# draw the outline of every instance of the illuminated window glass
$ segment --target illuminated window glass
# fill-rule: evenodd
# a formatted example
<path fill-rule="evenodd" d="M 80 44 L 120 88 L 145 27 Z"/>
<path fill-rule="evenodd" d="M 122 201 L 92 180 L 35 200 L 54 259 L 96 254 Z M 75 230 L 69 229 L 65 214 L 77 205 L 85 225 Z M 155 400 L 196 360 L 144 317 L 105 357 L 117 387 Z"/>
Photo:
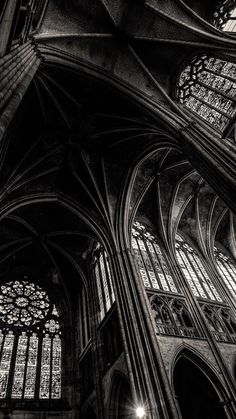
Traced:
<path fill-rule="evenodd" d="M 214 17 L 214 24 L 217 28 L 226 32 L 236 32 L 236 1 L 234 0 L 226 0 L 218 2 L 218 3 L 215 10 Z"/>
<path fill-rule="evenodd" d="M 137 221 L 133 223 L 132 234 L 132 245 L 135 256 L 143 283 L 145 287 L 169 292 L 178 293 L 178 290 L 176 285 L 171 274 L 165 258 L 161 249 L 155 237 L 147 231 L 146 227 Z"/>
<path fill-rule="evenodd" d="M 236 297 L 236 267 L 231 258 L 220 250 L 219 248 L 215 247 L 214 246 L 214 250 L 216 263 L 218 270 L 226 285 L 231 292 L 234 297 Z"/>
<path fill-rule="evenodd" d="M 111 307 L 115 299 L 113 287 L 111 277 L 111 273 L 108 260 L 107 254 L 105 250 L 99 246 L 95 251 L 95 273 L 97 289 L 99 306 L 100 320 L 102 320 Z"/>
<path fill-rule="evenodd" d="M 183 240 L 181 236 L 176 235 L 176 243 L 175 243 L 177 259 L 184 275 L 187 280 L 192 291 L 195 296 L 200 298 L 207 299 L 215 301 L 222 301 L 212 282 L 201 261 L 197 254 L 190 245 Z"/>
<path fill-rule="evenodd" d="M 88 307 L 88 301 L 86 292 L 84 287 L 80 290 L 79 297 L 79 313 L 78 311 L 79 319 L 79 330 L 80 342 L 80 346 L 81 352 L 87 344 L 90 338 L 89 316 Z"/>
<path fill-rule="evenodd" d="M 25 399 L 57 399 L 61 397 L 61 328 L 58 313 L 55 307 L 51 303 L 47 294 L 42 288 L 35 284 L 25 281 L 17 281 L 19 280 L 6 283 L 0 286 L 0 398 Z"/>
<path fill-rule="evenodd" d="M 180 74 L 177 84 L 177 97 L 181 103 L 218 129 L 222 132 L 235 114 L 236 108 L 236 64 L 216 58 L 210 57 L 206 55 L 202 55 L 193 59 Z"/>

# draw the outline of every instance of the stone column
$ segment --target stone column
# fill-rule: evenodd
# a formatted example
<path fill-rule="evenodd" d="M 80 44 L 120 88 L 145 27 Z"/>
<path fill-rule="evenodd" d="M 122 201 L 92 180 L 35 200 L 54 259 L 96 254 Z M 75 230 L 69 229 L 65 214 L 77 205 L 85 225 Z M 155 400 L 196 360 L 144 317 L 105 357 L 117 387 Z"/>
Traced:
<path fill-rule="evenodd" d="M 2 140 L 7 128 L 11 121 L 19 105 L 40 64 L 41 60 L 37 52 L 33 43 L 30 41 L 21 46 L 17 46 L 7 55 L 0 59 L 0 151 L 2 146 Z"/>
<path fill-rule="evenodd" d="M 115 252 L 111 259 L 113 270 L 113 280 L 118 312 L 120 318 L 121 332 L 123 337 L 126 360 L 129 372 L 135 407 L 140 405 L 145 407 L 146 413 L 146 417 L 150 419 L 178 419 L 179 415 L 162 360 L 155 334 L 143 288 L 138 280 L 132 254 L 128 248 L 119 252 Z"/>
<path fill-rule="evenodd" d="M 3 4 L 1 5 L 0 16 L 0 57 L 4 56 L 5 53 L 7 48 L 10 35 L 12 30 L 12 26 L 16 10 L 17 0 L 1 0 Z"/>

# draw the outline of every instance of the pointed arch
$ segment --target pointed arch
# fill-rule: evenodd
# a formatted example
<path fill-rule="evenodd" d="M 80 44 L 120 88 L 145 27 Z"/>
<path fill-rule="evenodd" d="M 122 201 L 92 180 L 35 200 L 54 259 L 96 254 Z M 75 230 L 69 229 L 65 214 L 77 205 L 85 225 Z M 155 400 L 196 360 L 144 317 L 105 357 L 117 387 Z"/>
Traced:
<path fill-rule="evenodd" d="M 173 363 L 172 374 L 172 384 L 178 403 L 181 414 L 183 419 L 187 419 L 191 414 L 191 419 L 224 419 L 229 418 L 224 407 L 227 397 L 224 387 L 217 374 L 209 364 L 201 355 L 188 348 L 182 348 L 177 354 Z"/>
<path fill-rule="evenodd" d="M 132 401 L 132 397 L 130 384 L 126 376 L 119 371 L 115 371 L 112 378 L 111 390 L 109 399 L 108 408 L 108 419 L 124 419 L 131 416 L 134 412 L 133 413 Z"/>

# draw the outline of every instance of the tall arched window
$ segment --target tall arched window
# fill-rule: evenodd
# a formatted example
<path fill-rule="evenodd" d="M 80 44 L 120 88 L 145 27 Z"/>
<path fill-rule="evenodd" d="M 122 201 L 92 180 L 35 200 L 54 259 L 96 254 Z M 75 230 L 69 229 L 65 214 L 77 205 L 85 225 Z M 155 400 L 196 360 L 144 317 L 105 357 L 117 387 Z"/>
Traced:
<path fill-rule="evenodd" d="M 94 252 L 95 264 L 95 271 L 94 269 L 96 279 L 97 291 L 99 303 L 100 319 L 101 320 L 103 319 L 115 300 L 114 292 L 112 283 L 111 274 L 108 258 L 106 251 L 99 245 Z"/>
<path fill-rule="evenodd" d="M 57 399 L 61 397 L 61 329 L 59 316 L 56 308 L 51 302 L 47 293 L 39 286 L 26 280 L 16 280 L 5 283 L 0 286 L 0 398 L 25 399 Z"/>
<path fill-rule="evenodd" d="M 216 7 L 214 15 L 214 24 L 217 28 L 226 32 L 236 32 L 236 1 L 234 0 L 223 0 L 219 1 Z"/>
<path fill-rule="evenodd" d="M 132 245 L 133 249 L 144 286 L 148 288 L 170 292 L 178 293 L 179 292 L 171 274 L 166 260 L 162 251 L 155 237 L 147 231 L 146 227 L 141 224 L 141 223 L 137 221 L 133 223 L 132 234 Z"/>
<path fill-rule="evenodd" d="M 176 235 L 176 243 L 175 243 L 177 259 L 182 270 L 191 288 L 194 295 L 201 298 L 221 302 L 222 300 L 215 288 L 199 257 L 192 247 L 188 243 L 184 241 L 180 235 Z"/>
<path fill-rule="evenodd" d="M 227 254 L 215 246 L 214 249 L 215 258 L 218 270 L 226 285 L 231 292 L 234 297 L 236 297 L 236 267 L 232 260 Z"/>
<path fill-rule="evenodd" d="M 181 103 L 218 129 L 222 132 L 235 114 L 236 108 L 236 64 L 217 58 L 211 57 L 207 55 L 196 56 L 184 69 L 179 76 L 177 83 L 177 97 Z"/>

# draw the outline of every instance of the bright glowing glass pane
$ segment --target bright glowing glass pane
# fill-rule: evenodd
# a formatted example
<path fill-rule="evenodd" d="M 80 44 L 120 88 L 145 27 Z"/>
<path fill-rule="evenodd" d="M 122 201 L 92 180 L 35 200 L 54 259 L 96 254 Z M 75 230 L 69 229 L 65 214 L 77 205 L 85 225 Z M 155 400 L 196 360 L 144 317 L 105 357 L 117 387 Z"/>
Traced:
<path fill-rule="evenodd" d="M 61 397 L 61 340 L 59 336 L 57 336 L 53 339 L 53 343 L 52 364 L 52 378 L 51 397 L 55 399 L 57 399 Z"/>
<path fill-rule="evenodd" d="M 2 355 L 0 365 L 0 398 L 4 398 L 6 397 L 8 381 L 9 377 L 10 366 L 12 354 L 13 345 L 14 341 L 14 336 L 12 332 L 8 332 L 5 337 L 5 342 L 4 340 Z"/>
<path fill-rule="evenodd" d="M 15 365 L 14 372 L 14 376 L 12 390 L 12 397 L 15 398 L 21 398 L 23 393 L 24 376 L 26 360 L 26 354 L 27 348 L 28 338 L 24 332 L 23 332 L 18 341 L 17 351 Z"/>
<path fill-rule="evenodd" d="M 43 338 L 42 347 L 41 370 L 40 379 L 40 388 L 39 397 L 42 399 L 48 399 L 50 395 L 50 375 L 51 355 L 51 338 L 46 334 L 47 335 Z"/>
<path fill-rule="evenodd" d="M 101 254 L 100 259 L 100 263 L 102 279 L 103 288 L 105 297 L 106 311 L 110 310 L 111 304 L 110 298 L 108 285 L 107 280 L 107 276 L 104 263 L 103 257 Z"/>
<path fill-rule="evenodd" d="M 182 242 L 176 238 L 176 249 L 177 259 L 184 274 L 195 296 L 210 300 L 222 302 L 222 300 L 220 296 L 216 290 L 211 280 L 200 259 L 191 247 L 186 243 L 182 239 Z"/>
<path fill-rule="evenodd" d="M 230 118 L 235 114 L 236 106 L 235 100 L 236 88 L 236 64 L 212 57 L 202 56 L 196 58 L 184 69 L 179 78 L 177 89 L 178 95 L 180 102 L 204 119 L 222 131 L 228 123 Z"/>
<path fill-rule="evenodd" d="M 28 356 L 27 367 L 26 377 L 25 388 L 24 397 L 27 398 L 34 398 L 35 393 L 36 373 L 37 364 L 38 344 L 38 338 L 36 334 L 34 334 L 30 337 L 29 342 Z"/>

